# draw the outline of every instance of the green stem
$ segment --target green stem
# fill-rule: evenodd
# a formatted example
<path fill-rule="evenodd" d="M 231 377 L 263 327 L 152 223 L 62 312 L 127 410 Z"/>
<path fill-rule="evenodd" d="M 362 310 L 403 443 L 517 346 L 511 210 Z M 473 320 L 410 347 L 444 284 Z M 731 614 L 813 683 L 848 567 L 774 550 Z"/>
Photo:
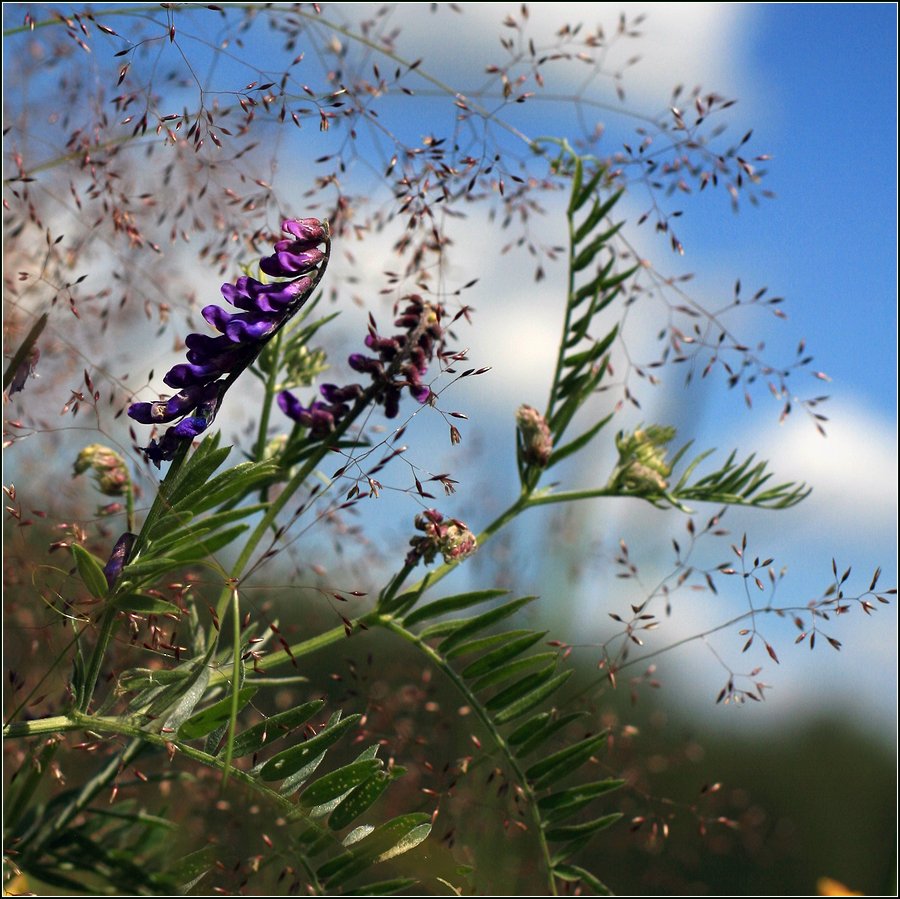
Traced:
<path fill-rule="evenodd" d="M 110 641 L 118 618 L 118 611 L 112 602 L 113 592 L 106 599 L 106 603 L 99 620 L 99 634 L 86 671 L 84 691 L 79 711 L 88 712 Z M 169 487 L 174 484 L 190 448 L 190 441 L 184 441 L 178 447 L 166 475 L 159 488 L 156 496 L 132 550 L 132 558 L 136 557 L 140 550 L 146 543 L 153 527 L 168 505 Z"/>
<path fill-rule="evenodd" d="M 278 363 L 283 336 L 283 332 L 279 332 L 273 339 L 271 352 L 272 362 L 266 380 L 265 392 L 261 411 L 254 457 L 256 462 L 263 461 L 266 444 L 266 440 L 277 381 Z"/>
<path fill-rule="evenodd" d="M 233 748 L 239 709 L 240 683 L 240 665 L 241 647 L 240 634 L 241 630 L 239 598 L 237 589 L 232 588 L 233 645 L 232 651 L 231 702 L 223 772 L 222 789 L 226 786 L 230 771 L 233 754 Z"/>
<path fill-rule="evenodd" d="M 48 740 L 38 757 L 29 757 L 24 764 L 29 767 L 28 773 L 24 776 L 22 784 L 11 784 L 8 790 L 15 794 L 12 802 L 6 809 L 4 815 L 4 828 L 6 832 L 11 832 L 27 807 L 34 793 L 53 760 L 59 744 L 59 740 Z"/>
<path fill-rule="evenodd" d="M 540 506 L 571 502 L 587 499 L 593 499 L 607 497 L 620 497 L 629 495 L 616 488 L 604 487 L 581 490 L 567 491 L 559 493 L 549 493 L 532 497 L 529 501 L 529 506 Z M 632 498 L 644 498 L 632 493 Z"/>
<path fill-rule="evenodd" d="M 538 838 L 542 858 L 546 867 L 550 895 L 557 895 L 550 851 L 542 824 L 537 803 L 537 799 L 518 761 L 482 703 L 473 693 L 459 673 L 435 650 L 419 637 L 388 616 L 382 616 L 377 620 L 381 626 L 415 646 L 451 681 L 464 698 L 468 706 L 490 735 L 492 741 L 502 755 L 517 781 L 527 802 Z"/>

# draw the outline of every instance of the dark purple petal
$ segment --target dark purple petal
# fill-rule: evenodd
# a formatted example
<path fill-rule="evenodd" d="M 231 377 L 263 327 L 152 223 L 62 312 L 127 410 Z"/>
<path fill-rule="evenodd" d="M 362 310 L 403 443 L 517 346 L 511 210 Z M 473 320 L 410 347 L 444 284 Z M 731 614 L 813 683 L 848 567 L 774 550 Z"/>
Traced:
<path fill-rule="evenodd" d="M 183 443 L 183 441 L 171 433 L 172 429 L 169 429 L 162 437 L 159 441 L 151 440 L 150 444 L 143 450 L 148 460 L 154 463 L 158 469 L 162 461 L 171 461 L 174 457 L 176 452 Z"/>
<path fill-rule="evenodd" d="M 260 283 L 255 281 L 247 276 L 240 276 L 234 284 L 226 283 L 221 286 L 221 293 L 226 300 L 233 305 L 241 309 L 250 310 L 255 307 L 250 290 L 250 283 Z"/>
<path fill-rule="evenodd" d="M 333 384 L 324 384 L 320 386 L 320 394 L 329 402 L 335 404 L 340 404 L 357 400 L 364 392 L 362 386 L 358 384 L 352 384 L 341 387 Z"/>
<path fill-rule="evenodd" d="M 118 539 L 108 560 L 103 570 L 110 590 L 114 588 L 131 553 L 133 547 L 138 535 L 125 531 Z"/>
<path fill-rule="evenodd" d="M 390 419 L 396 417 L 399 412 L 400 389 L 392 386 L 385 391 L 384 401 L 385 416 Z"/>
<path fill-rule="evenodd" d="M 256 312 L 232 314 L 214 305 L 205 306 L 201 313 L 207 321 L 234 343 L 256 342 L 265 336 L 277 326 L 278 322 L 276 317 Z"/>
<path fill-rule="evenodd" d="M 297 220 L 287 220 L 282 223 L 282 230 L 292 235 L 299 240 L 306 241 L 314 241 L 317 243 L 324 241 L 327 235 L 324 224 L 316 218 L 305 218 Z"/>
<path fill-rule="evenodd" d="M 278 324 L 278 320 L 272 317 L 268 317 L 247 313 L 246 316 L 234 316 L 225 329 L 225 333 L 230 341 L 243 344 L 257 342 L 274 330 Z"/>
<path fill-rule="evenodd" d="M 294 420 L 298 420 L 298 417 L 305 409 L 296 397 L 289 391 L 285 390 L 278 393 L 277 402 L 279 407 L 285 415 Z"/>
<path fill-rule="evenodd" d="M 210 423 L 205 417 L 186 417 L 177 425 L 170 429 L 167 433 L 175 437 L 182 439 L 193 439 L 206 430 Z"/>
<path fill-rule="evenodd" d="M 146 402 L 134 403 L 129 406 L 127 411 L 127 415 L 139 423 L 148 425 L 173 420 L 166 417 L 166 402 L 160 401 L 158 402 Z"/>
<path fill-rule="evenodd" d="M 172 367 L 163 380 L 168 386 L 178 388 L 199 386 L 226 373 L 226 369 L 215 363 L 199 364 L 180 364 Z"/>
<path fill-rule="evenodd" d="M 426 385 L 410 385 L 409 392 L 420 404 L 425 404 L 429 399 L 431 395 L 431 389 Z"/>
<path fill-rule="evenodd" d="M 233 350 L 233 342 L 226 337 L 214 337 L 207 335 L 192 333 L 185 338 L 185 343 L 190 352 L 186 355 L 189 363 L 196 364 L 210 363 L 220 355 Z"/>
<path fill-rule="evenodd" d="M 384 371 L 383 364 L 376 359 L 357 353 L 348 356 L 348 363 L 350 367 L 356 371 L 372 375 L 375 379 L 383 377 Z"/>
<path fill-rule="evenodd" d="M 259 268 L 268 275 L 275 277 L 292 277 L 313 270 L 324 258 L 324 252 L 318 249 L 305 249 L 301 252 L 294 253 L 287 249 L 277 250 L 279 244 L 276 244 L 276 253 L 272 256 L 261 259 Z M 286 241 L 278 243 L 295 246 L 294 242 Z"/>
<path fill-rule="evenodd" d="M 267 284 L 255 283 L 259 286 L 251 291 L 255 299 L 257 309 L 262 312 L 270 312 L 283 313 L 287 307 L 294 303 L 310 290 L 314 282 L 312 277 L 305 276 L 292 281 Z"/>

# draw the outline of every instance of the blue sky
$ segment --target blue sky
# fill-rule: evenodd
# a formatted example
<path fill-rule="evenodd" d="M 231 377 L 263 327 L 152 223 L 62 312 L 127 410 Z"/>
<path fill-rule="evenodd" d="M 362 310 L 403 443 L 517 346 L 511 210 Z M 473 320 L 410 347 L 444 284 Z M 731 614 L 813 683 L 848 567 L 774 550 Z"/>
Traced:
<path fill-rule="evenodd" d="M 797 509 L 771 515 L 754 511 L 727 514 L 733 534 L 745 532 L 760 555 L 774 554 L 790 574 L 778 598 L 804 603 L 827 586 L 832 556 L 842 568 L 852 563 L 860 592 L 877 564 L 884 566 L 883 585 L 896 583 L 897 442 L 896 437 L 896 171 L 896 8 L 892 5 L 795 5 L 627 4 L 631 16 L 646 8 L 645 39 L 634 46 L 645 58 L 625 78 L 631 105 L 652 113 L 666 108 L 670 88 L 679 80 L 740 98 L 732 116 L 737 134 L 754 127 L 753 151 L 771 154 L 767 184 L 778 197 L 732 216 L 723 196 L 688 199 L 678 230 L 688 249 L 681 261 L 645 231 L 633 235 L 661 269 L 698 272 L 692 292 L 715 306 L 739 276 L 748 291 L 764 285 L 787 299 L 788 322 L 748 318 L 748 339 L 765 339 L 775 359 L 790 360 L 801 337 L 832 381 L 825 385 L 802 373 L 794 387 L 800 397 L 828 393 L 833 399 L 820 410 L 831 418 L 825 440 L 799 414 L 778 425 L 779 405 L 758 393 L 751 413 L 718 379 L 703 390 L 664 392 L 644 400 L 643 420 L 676 421 L 700 446 L 739 447 L 772 460 L 775 472 L 812 483 L 814 495 Z M 770 625 L 769 632 L 785 650 L 780 671 L 763 657 L 764 679 L 775 684 L 765 714 L 728 718 L 733 725 L 755 727 L 839 707 L 863 721 L 875 715 L 891 741 L 896 703 L 896 606 L 867 621 L 856 611 L 831 632 L 845 643 L 839 659 L 793 649 L 793 626 Z M 504 343 L 472 337 L 472 361 L 495 366 L 487 390 L 460 391 L 451 402 L 469 411 L 478 428 L 491 421 L 482 446 L 513 445 L 506 422 L 519 401 L 540 405 L 553 351 L 547 336 L 558 329 L 552 273 L 545 290 L 532 293 L 512 262 L 483 274 L 474 302 L 483 336 L 505 331 Z M 454 42 L 454 29 L 466 28 L 465 59 L 431 65 L 443 75 L 484 71 L 478 62 L 496 59 L 495 34 L 508 7 L 498 4 L 472 9 L 426 34 L 425 51 Z M 598 506 L 583 513 L 584 544 L 611 542 L 622 532 L 637 540 L 660 524 L 654 512 Z M 709 709 L 709 691 L 695 689 L 698 682 L 718 687 L 721 671 L 695 645 L 690 653 L 674 658 L 670 678 L 687 669 L 696 707 Z M 582 630 L 597 626 L 597 597 L 614 584 L 599 573 L 579 588 L 580 608 L 574 620 Z M 531 133 L 553 133 L 563 120 L 550 102 L 520 115 Z M 566 4 L 568 21 L 616 23 L 605 4 Z M 559 16 L 556 7 L 531 6 L 534 33 L 546 33 Z M 709 608 L 683 613 L 677 637 L 709 625 Z M 476 254 L 490 234 L 478 231 L 464 247 Z M 584 475 L 602 477 L 612 460 L 604 458 Z M 560 585 L 552 573 L 544 573 L 546 593 Z M 626 136 L 610 118 L 610 141 Z M 716 648 L 734 653 L 735 637 Z M 547 519 L 532 524 L 539 533 Z"/>
<path fill-rule="evenodd" d="M 675 422 L 699 445 L 759 452 L 778 472 L 812 482 L 815 494 L 797 509 L 773 516 L 757 512 L 729 516 L 733 532 L 746 530 L 761 554 L 774 548 L 792 573 L 790 587 L 803 602 L 824 588 L 832 555 L 856 568 L 861 590 L 875 564 L 884 565 L 883 583 L 896 583 L 897 440 L 896 436 L 897 346 L 897 89 L 895 4 L 626 4 L 630 16 L 645 12 L 644 37 L 621 50 L 621 60 L 636 52 L 644 58 L 625 75 L 629 107 L 653 114 L 666 110 L 673 84 L 701 85 L 739 99 L 730 116 L 735 134 L 754 128 L 753 151 L 772 155 L 767 182 L 778 198 L 732 216 L 724 194 L 687 198 L 677 231 L 687 247 L 684 259 L 674 257 L 648 229 L 628 231 L 641 250 L 664 270 L 698 272 L 691 291 L 710 306 L 728 296 L 738 276 L 749 293 L 763 285 L 786 298 L 787 323 L 760 316 L 748 318 L 748 339 L 766 339 L 774 359 L 789 360 L 802 337 L 832 383 L 798 380 L 797 394 L 828 393 L 829 437 L 823 440 L 799 415 L 778 426 L 779 405 L 758 394 L 751 412 L 717 378 L 703 390 L 681 391 L 674 376 L 669 390 L 645 394 L 642 421 Z M 519 260 L 494 258 L 483 251 L 498 241 L 488 222 L 472 219 L 461 225 L 457 247 L 466 261 L 448 275 L 460 284 L 480 276 L 479 286 L 465 297 L 477 308 L 476 329 L 463 337 L 474 363 L 494 368 L 477 386 L 456 388 L 442 405 L 470 413 L 462 448 L 448 452 L 445 426 L 433 418 L 414 435 L 425 442 L 416 457 L 434 463 L 434 452 L 447 453 L 447 469 L 463 478 L 458 496 L 441 507 L 478 527 L 478 474 L 514 491 L 507 464 L 513 447 L 512 414 L 521 401 L 543 406 L 559 324 L 561 269 L 536 288 Z M 796 714 L 801 693 L 804 709 L 829 708 L 837 701 L 863 715 L 878 711 L 890 737 L 896 698 L 896 605 L 869 622 L 855 613 L 834 632 L 846 645 L 838 660 L 809 659 L 778 673 L 769 716 Z M 443 7 L 434 15 L 427 4 L 401 4 L 392 15 L 402 32 L 398 51 L 463 90 L 483 82 L 484 64 L 502 57 L 496 41 L 505 15 L 520 5 L 484 3 L 466 7 L 462 16 Z M 308 126 L 283 140 L 275 176 L 285 207 L 298 206 L 316 171 L 307 160 L 334 150 L 333 138 Z M 642 510 L 596 505 L 582 512 L 586 544 L 660 526 Z M 531 29 L 537 36 L 551 36 L 562 17 L 614 30 L 619 5 L 531 4 Z M 565 132 L 573 122 L 559 103 L 537 102 L 507 111 L 532 135 Z M 377 298 L 390 241 L 354 245 L 362 290 Z M 432 130 L 432 109 L 445 121 L 453 106 L 430 100 L 391 124 L 413 142 Z M 209 73 L 218 90 L 247 84 L 255 72 L 223 58 Z M 577 624 L 587 629 L 595 619 L 600 577 L 580 586 Z M 181 13 L 180 34 L 214 39 L 211 13 Z M 264 66 L 264 28 L 247 35 L 242 58 Z M 324 7 L 325 17 L 351 19 L 379 8 L 371 4 Z M 631 136 L 631 127 L 597 111 L 608 124 L 608 148 Z M 604 480 L 613 460 L 600 456 L 583 469 L 584 477 Z M 582 88 L 583 68 L 547 87 L 571 93 Z M 607 83 L 600 81 L 583 91 L 616 105 Z M 683 617 L 683 629 L 697 628 L 710 612 L 702 608 Z M 643 210 L 641 198 L 623 203 L 622 210 L 632 223 Z M 495 473 L 485 461 L 497 446 L 506 457 Z M 406 532 L 411 510 L 406 502 L 395 528 Z M 548 203 L 548 228 L 560 223 L 560 210 Z M 812 682 L 821 688 L 814 702 L 803 692 Z M 714 678 L 697 703 L 708 708 Z M 379 513 L 393 522 L 393 507 L 386 503 Z M 535 519 L 532 541 L 547 519 Z M 373 300 L 380 322 L 389 314 Z M 173 106 L 193 102 L 187 91 Z M 304 141 L 299 155 L 291 141 Z"/>

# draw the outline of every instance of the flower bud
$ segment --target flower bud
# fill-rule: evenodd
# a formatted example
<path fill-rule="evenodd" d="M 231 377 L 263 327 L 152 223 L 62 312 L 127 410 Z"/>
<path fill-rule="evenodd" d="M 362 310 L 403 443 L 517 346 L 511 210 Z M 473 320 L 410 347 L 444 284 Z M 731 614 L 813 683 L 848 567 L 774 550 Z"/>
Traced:
<path fill-rule="evenodd" d="M 632 491 L 642 493 L 659 493 L 668 488 L 667 478 L 671 473 L 671 466 L 666 460 L 666 446 L 674 437 L 676 432 L 674 427 L 651 426 L 645 429 L 638 428 L 630 436 L 621 431 L 616 437 L 616 445 L 620 455 L 619 463 L 611 481 L 614 485 L 624 487 Z"/>
<path fill-rule="evenodd" d="M 78 476 L 91 468 L 96 483 L 101 493 L 108 496 L 119 496 L 126 492 L 130 484 L 130 478 L 125 461 L 119 454 L 110 448 L 100 444 L 91 444 L 80 452 L 73 466 L 73 476 Z"/>
<path fill-rule="evenodd" d="M 546 467 L 552 452 L 553 446 L 552 436 L 548 424 L 542 415 L 532 407 L 524 404 L 516 411 L 516 421 L 520 436 L 523 455 L 526 462 L 541 468 Z"/>

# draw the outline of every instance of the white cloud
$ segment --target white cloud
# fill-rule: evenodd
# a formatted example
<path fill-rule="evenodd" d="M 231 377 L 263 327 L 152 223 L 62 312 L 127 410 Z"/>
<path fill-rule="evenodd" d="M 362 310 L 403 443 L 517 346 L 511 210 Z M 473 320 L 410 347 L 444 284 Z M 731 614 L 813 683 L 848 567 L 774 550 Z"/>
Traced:
<path fill-rule="evenodd" d="M 626 2 L 618 4 L 596 3 L 528 3 L 529 18 L 523 34 L 541 48 L 553 47 L 556 33 L 564 24 L 583 25 L 579 39 L 601 26 L 609 45 L 603 70 L 612 73 L 637 55 L 641 60 L 627 69 L 625 87 L 630 98 L 664 106 L 674 85 L 681 82 L 688 91 L 696 85 L 725 94 L 746 96 L 750 87 L 742 54 L 756 13 L 752 6 L 743 4 Z M 434 12 L 429 4 L 400 4 L 392 22 L 399 29 L 398 47 L 403 57 L 425 59 L 425 68 L 459 90 L 474 90 L 484 82 L 487 63 L 502 64 L 507 57 L 499 42 L 500 38 L 518 39 L 518 32 L 502 24 L 511 13 L 521 22 L 520 3 L 462 3 L 463 14 L 453 13 L 448 6 L 438 5 Z M 569 89 L 583 83 L 590 71 L 583 62 L 574 61 L 564 66 L 548 66 L 548 89 Z M 373 16 L 370 4 L 332 7 L 327 13 L 355 20 Z M 631 21 L 643 14 L 639 38 L 615 37 L 621 12 Z M 604 82 L 603 93 L 614 100 L 613 88 Z"/>
<path fill-rule="evenodd" d="M 737 445 L 755 449 L 761 458 L 771 459 L 779 479 L 804 480 L 813 487 L 813 494 L 794 512 L 795 526 L 808 527 L 818 538 L 844 541 L 860 539 L 870 542 L 884 542 L 887 546 L 896 541 L 898 480 L 898 444 L 894 423 L 848 399 L 821 407 L 830 419 L 825 425 L 828 436 L 823 439 L 797 409 L 782 427 L 773 422 L 765 430 L 749 429 L 736 440 Z"/>

